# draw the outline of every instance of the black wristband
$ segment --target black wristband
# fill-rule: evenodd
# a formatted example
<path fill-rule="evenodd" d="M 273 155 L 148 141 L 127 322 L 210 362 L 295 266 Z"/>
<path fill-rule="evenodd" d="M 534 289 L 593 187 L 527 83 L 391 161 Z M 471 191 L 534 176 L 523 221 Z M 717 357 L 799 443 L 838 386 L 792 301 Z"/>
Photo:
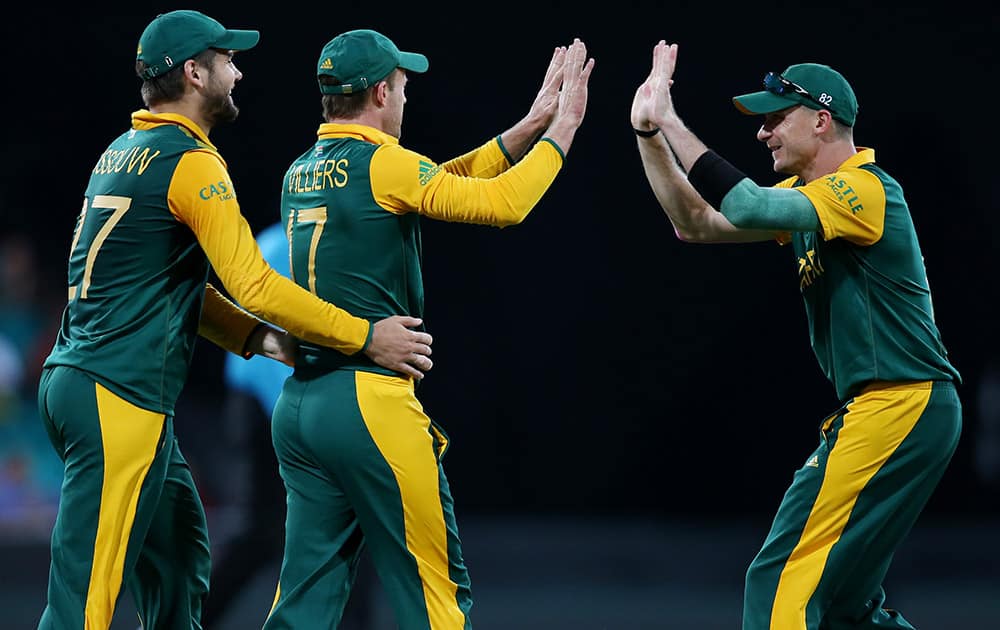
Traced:
<path fill-rule="evenodd" d="M 632 129 L 637 136 L 647 138 L 652 137 L 659 133 L 661 128 L 656 127 L 650 130 L 642 130 L 635 128 Z"/>
<path fill-rule="evenodd" d="M 688 180 L 700 195 L 713 207 L 718 210 L 727 193 L 746 176 L 723 158 L 711 150 L 708 150 L 697 159 L 688 172 Z"/>

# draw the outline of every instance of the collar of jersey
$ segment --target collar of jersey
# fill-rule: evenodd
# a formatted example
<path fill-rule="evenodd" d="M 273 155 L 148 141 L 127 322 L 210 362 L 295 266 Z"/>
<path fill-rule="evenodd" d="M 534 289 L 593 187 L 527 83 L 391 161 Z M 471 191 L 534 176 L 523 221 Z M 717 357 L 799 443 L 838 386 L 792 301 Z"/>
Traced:
<path fill-rule="evenodd" d="M 320 125 L 317 135 L 321 139 L 327 139 L 345 137 L 349 137 L 377 144 L 398 144 L 399 140 L 394 136 L 367 125 L 348 123 L 324 123 Z"/>
<path fill-rule="evenodd" d="M 175 113 L 166 113 L 156 114 L 144 109 L 133 112 L 131 119 L 133 128 L 139 130 L 148 130 L 164 124 L 171 124 L 181 126 L 197 139 L 208 145 L 217 152 L 217 148 L 209 141 L 208 137 L 197 124 L 185 116 Z"/>
<path fill-rule="evenodd" d="M 842 170 L 846 168 L 855 168 L 862 165 L 875 162 L 875 154 L 873 148 L 857 147 L 857 152 L 840 165 L 838 170 Z"/>

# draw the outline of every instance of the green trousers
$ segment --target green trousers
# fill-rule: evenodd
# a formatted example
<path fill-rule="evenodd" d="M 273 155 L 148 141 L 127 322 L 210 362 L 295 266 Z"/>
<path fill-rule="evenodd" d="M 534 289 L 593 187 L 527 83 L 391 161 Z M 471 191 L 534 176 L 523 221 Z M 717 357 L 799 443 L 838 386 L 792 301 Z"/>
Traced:
<path fill-rule="evenodd" d="M 897 611 L 885 608 L 882 584 L 895 551 L 908 534 L 942 476 L 958 445 L 963 411 L 953 383 L 947 382 L 871 385 L 822 423 L 819 446 L 792 479 L 765 542 L 747 571 L 742 630 L 810 630 L 913 629 Z"/>
<path fill-rule="evenodd" d="M 441 461 L 449 440 L 424 412 L 410 379 L 345 369 L 326 371 L 300 368 L 286 381 L 272 418 L 272 437 L 287 495 L 285 547 L 278 589 L 264 630 L 334 629 L 339 624 L 353 583 L 360 551 L 366 546 L 401 630 L 471 630 L 469 614 L 472 602 L 468 572 L 463 562 L 452 498 Z"/>
<path fill-rule="evenodd" d="M 134 598 L 142 627 L 147 630 L 200 630 L 201 607 L 209 587 L 210 555 L 205 513 L 190 471 L 174 438 L 172 417 L 139 408 L 106 389 L 81 370 L 66 367 L 44 369 L 39 386 L 39 408 L 53 447 L 64 463 L 64 478 L 52 538 L 47 602 L 38 626 L 39 630 L 108 630 L 124 584 Z"/>

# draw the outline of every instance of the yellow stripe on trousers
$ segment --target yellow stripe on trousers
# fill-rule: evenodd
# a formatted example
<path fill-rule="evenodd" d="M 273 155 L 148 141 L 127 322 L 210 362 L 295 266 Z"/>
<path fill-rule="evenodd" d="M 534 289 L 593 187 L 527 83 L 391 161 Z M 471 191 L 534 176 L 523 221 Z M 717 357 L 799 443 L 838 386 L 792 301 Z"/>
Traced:
<path fill-rule="evenodd" d="M 450 630 L 464 628 L 465 618 L 456 601 L 457 585 L 450 579 L 449 571 L 447 531 L 440 496 L 438 462 L 434 451 L 429 419 L 413 392 L 413 382 L 396 377 L 359 371 L 356 375 L 356 389 L 359 406 L 369 432 L 381 454 L 391 468 L 401 495 L 403 510 L 406 546 L 416 561 L 422 585 L 431 630 Z"/>
<path fill-rule="evenodd" d="M 164 414 L 144 410 L 120 398 L 99 384 L 95 384 L 98 413 L 102 434 L 104 454 L 104 473 L 96 539 L 85 613 L 87 628 L 109 628 L 112 619 L 115 601 L 119 595 L 128 543 L 135 517 L 141 487 L 155 456 L 165 420 Z"/>
<path fill-rule="evenodd" d="M 841 428 L 827 462 L 824 479 L 799 541 L 791 553 L 780 576 L 772 609 L 770 630 L 802 630 L 806 628 L 806 607 L 821 579 L 830 550 L 839 540 L 861 491 L 885 463 L 911 431 L 927 406 L 933 384 L 925 382 L 868 388 L 848 405 Z"/>

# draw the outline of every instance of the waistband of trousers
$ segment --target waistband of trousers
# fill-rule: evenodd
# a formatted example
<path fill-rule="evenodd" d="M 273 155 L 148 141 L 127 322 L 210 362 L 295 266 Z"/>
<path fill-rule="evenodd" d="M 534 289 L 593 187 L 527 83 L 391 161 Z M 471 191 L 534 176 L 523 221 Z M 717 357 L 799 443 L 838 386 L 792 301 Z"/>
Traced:
<path fill-rule="evenodd" d="M 394 376 L 406 376 L 393 370 L 380 366 L 370 359 L 367 355 L 360 351 L 352 355 L 347 355 L 331 348 L 300 342 L 296 357 L 295 369 L 316 373 L 325 373 L 337 370 L 348 370 L 355 371 L 360 370 Z"/>

